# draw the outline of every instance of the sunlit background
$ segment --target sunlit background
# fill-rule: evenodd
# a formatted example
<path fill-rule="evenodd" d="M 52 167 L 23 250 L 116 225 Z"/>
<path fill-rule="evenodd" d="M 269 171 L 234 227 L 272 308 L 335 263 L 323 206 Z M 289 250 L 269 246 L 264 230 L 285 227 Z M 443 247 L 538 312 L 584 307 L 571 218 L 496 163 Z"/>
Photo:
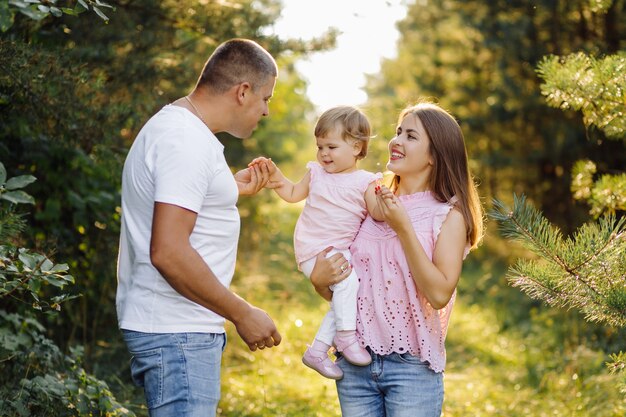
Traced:
<path fill-rule="evenodd" d="M 376 135 L 360 168 L 380 171 L 388 160 L 387 140 L 393 136 L 399 110 L 421 97 L 431 97 L 453 112 L 464 132 L 471 169 L 487 212 L 487 232 L 482 245 L 465 260 L 447 338 L 444 417 L 625 417 L 626 409 L 626 359 L 626 351 L 625 222 L 613 230 L 601 214 L 612 213 L 624 220 L 626 149 L 626 0 L 282 0 L 244 0 L 0 0 L 0 370 L 0 416 L 148 416 L 143 393 L 130 379 L 128 351 L 120 336 L 115 309 L 116 269 L 120 222 L 120 183 L 123 161 L 139 130 L 156 111 L 191 91 L 206 59 L 219 42 L 234 37 L 254 38 L 275 55 L 281 72 L 269 115 L 246 141 L 220 134 L 228 164 L 237 171 L 258 155 L 270 156 L 292 180 L 301 178 L 307 161 L 315 158 L 314 121 L 322 110 L 338 104 L 360 105 L 368 115 Z M 294 263 L 293 231 L 302 207 L 281 201 L 271 189 L 237 201 L 242 220 L 238 262 L 231 289 L 272 316 L 284 339 L 278 348 L 251 353 L 230 323 L 223 363 L 220 417 L 335 417 L 340 415 L 335 384 L 302 365 L 301 358 L 328 307 Z M 510 233 L 523 233 L 525 246 L 499 233 L 496 201 L 514 206 L 499 212 Z M 544 216 L 520 215 L 525 205 L 513 205 L 513 195 L 522 196 Z M 530 298 L 543 293 L 542 285 L 551 290 L 546 299 Z"/>
<path fill-rule="evenodd" d="M 395 23 L 406 14 L 406 0 L 378 0 L 374 1 L 350 0 L 319 0 L 315 1 L 283 0 L 284 8 L 280 18 L 273 27 L 274 33 L 284 38 L 299 38 L 308 39 L 318 36 L 332 26 L 340 31 L 336 48 L 330 51 L 312 54 L 309 58 L 299 62 L 296 67 L 309 84 L 307 93 L 311 101 L 322 111 L 328 107 L 340 104 L 360 105 L 368 98 L 361 88 L 365 82 L 364 74 L 378 72 L 381 58 L 394 56 L 396 52 L 396 42 L 399 35 Z"/>

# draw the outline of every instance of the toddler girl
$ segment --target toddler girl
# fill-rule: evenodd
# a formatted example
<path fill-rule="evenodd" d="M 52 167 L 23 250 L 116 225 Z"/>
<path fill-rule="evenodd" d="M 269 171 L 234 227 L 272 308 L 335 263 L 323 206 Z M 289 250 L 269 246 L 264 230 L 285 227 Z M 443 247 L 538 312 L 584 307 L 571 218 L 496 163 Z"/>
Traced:
<path fill-rule="evenodd" d="M 270 159 L 258 158 L 251 163 L 269 162 L 271 175 L 269 185 L 283 200 L 293 203 L 306 199 L 305 205 L 296 225 L 294 235 L 294 249 L 299 269 L 308 277 L 313 269 L 317 255 L 329 247 L 333 248 L 327 256 L 340 252 L 347 261 L 341 265 L 341 275 L 350 274 L 347 278 L 330 288 L 333 292 L 330 310 L 324 318 L 315 339 L 303 356 L 303 363 L 328 378 L 340 380 L 344 373 L 328 356 L 328 351 L 332 345 L 351 363 L 358 366 L 368 365 L 371 361 L 370 353 L 358 343 L 356 332 L 356 301 L 359 279 L 350 267 L 350 246 L 368 212 L 375 218 L 379 217 L 375 193 L 376 180 L 382 177 L 381 173 L 375 174 L 357 168 L 357 161 L 366 156 L 371 130 L 367 117 L 357 108 L 350 106 L 338 106 L 325 111 L 317 121 L 314 132 L 317 145 L 317 162 L 307 162 L 308 171 L 297 184 L 288 180 Z"/>

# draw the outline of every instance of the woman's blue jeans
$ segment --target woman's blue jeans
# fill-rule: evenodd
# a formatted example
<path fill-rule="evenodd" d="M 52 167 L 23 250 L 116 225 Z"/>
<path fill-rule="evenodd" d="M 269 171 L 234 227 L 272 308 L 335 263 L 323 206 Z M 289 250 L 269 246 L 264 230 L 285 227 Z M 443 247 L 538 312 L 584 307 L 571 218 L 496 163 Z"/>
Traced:
<path fill-rule="evenodd" d="M 175 333 L 157 334 L 122 330 L 123 337 L 131 354 L 131 373 L 134 383 L 143 386 L 150 417 L 200 417 L 215 416 L 220 396 L 220 373 L 222 353 L 226 342 L 225 334 L 217 333 Z"/>
<path fill-rule="evenodd" d="M 337 363 L 344 373 L 343 379 L 337 381 L 337 387 L 341 409 L 343 417 L 439 417 L 442 411 L 443 397 L 443 374 L 434 372 L 423 362 L 418 358 L 407 353 L 403 354 L 394 353 L 387 355 L 379 355 L 372 352 L 372 364 L 365 366 L 356 366 L 349 363 L 340 356 Z"/>

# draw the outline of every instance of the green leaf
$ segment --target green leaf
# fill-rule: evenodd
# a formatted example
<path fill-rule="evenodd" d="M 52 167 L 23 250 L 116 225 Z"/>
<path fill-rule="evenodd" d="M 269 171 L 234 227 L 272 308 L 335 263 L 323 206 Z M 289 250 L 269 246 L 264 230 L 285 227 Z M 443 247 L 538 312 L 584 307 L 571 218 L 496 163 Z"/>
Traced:
<path fill-rule="evenodd" d="M 45 259 L 40 268 L 42 272 L 49 272 L 52 268 L 54 265 L 49 259 Z"/>
<path fill-rule="evenodd" d="M 61 8 L 61 11 L 67 15 L 78 16 L 78 12 L 74 9 L 68 8 Z"/>
<path fill-rule="evenodd" d="M 25 266 L 31 270 L 35 269 L 38 263 L 41 258 L 41 256 L 36 254 L 32 254 L 22 250 L 18 256 L 19 259 Z"/>
<path fill-rule="evenodd" d="M 28 286 L 30 291 L 36 295 L 36 293 L 40 291 L 41 287 L 41 280 L 37 279 L 30 279 L 28 282 Z M 36 298 L 35 296 L 36 301 L 40 301 Z"/>
<path fill-rule="evenodd" d="M 0 2 L 0 31 L 5 32 L 13 25 L 14 19 L 14 14 L 9 8 L 9 4 L 5 2 Z"/>
<path fill-rule="evenodd" d="M 107 7 L 113 9 L 113 6 L 110 5 L 99 0 L 95 0 L 96 5 L 103 7 Z"/>
<path fill-rule="evenodd" d="M 106 22 L 110 21 L 109 20 L 109 19 L 98 7 L 94 6 L 93 5 L 93 10 Z"/>
<path fill-rule="evenodd" d="M 63 13 L 59 8 L 55 7 L 51 7 L 50 9 L 50 13 L 56 17 L 61 17 Z"/>
<path fill-rule="evenodd" d="M 29 4 L 26 2 L 22 0 L 9 0 L 8 4 L 19 8 L 23 8 L 28 7 Z"/>
<path fill-rule="evenodd" d="M 3 199 L 15 204 L 35 204 L 35 201 L 33 197 L 23 191 L 20 190 L 16 191 L 12 191 L 0 194 L 0 199 Z"/>
<path fill-rule="evenodd" d="M 55 264 L 50 270 L 50 272 L 55 272 L 53 273 L 59 272 L 69 271 L 69 266 L 66 264 Z"/>
<path fill-rule="evenodd" d="M 0 161 L 0 185 L 4 185 L 6 181 L 7 175 L 7 174 L 6 170 L 4 166 Z"/>
<path fill-rule="evenodd" d="M 20 8 L 19 11 L 23 14 L 32 19 L 37 21 L 40 20 L 44 19 L 48 14 L 34 9 L 28 8 Z"/>
<path fill-rule="evenodd" d="M 29 175 L 24 175 L 11 178 L 6 182 L 5 188 L 8 190 L 14 190 L 22 188 L 35 181 L 36 181 L 36 177 Z"/>
<path fill-rule="evenodd" d="M 50 284 L 56 287 L 61 288 L 68 284 L 68 281 L 64 279 L 61 276 L 57 275 L 51 275 L 44 278 L 42 278 Z"/>
<path fill-rule="evenodd" d="M 78 0 L 78 2 L 77 7 L 78 5 L 78 4 L 84 8 L 86 10 L 90 9 L 89 8 L 88 4 L 83 0 Z"/>

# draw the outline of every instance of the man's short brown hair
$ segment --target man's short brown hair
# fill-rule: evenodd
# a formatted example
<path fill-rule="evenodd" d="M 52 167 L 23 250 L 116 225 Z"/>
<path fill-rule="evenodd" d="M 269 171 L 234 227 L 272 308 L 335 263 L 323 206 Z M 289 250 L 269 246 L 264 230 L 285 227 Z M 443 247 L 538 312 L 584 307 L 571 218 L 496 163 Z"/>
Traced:
<path fill-rule="evenodd" d="M 270 76 L 277 77 L 278 72 L 275 60 L 266 50 L 257 43 L 251 40 L 238 38 L 227 41 L 218 46 L 208 59 L 198 81 L 197 86 L 205 87 L 216 93 L 223 93 L 235 85 L 245 82 L 249 82 L 253 90 L 265 84 Z"/>

